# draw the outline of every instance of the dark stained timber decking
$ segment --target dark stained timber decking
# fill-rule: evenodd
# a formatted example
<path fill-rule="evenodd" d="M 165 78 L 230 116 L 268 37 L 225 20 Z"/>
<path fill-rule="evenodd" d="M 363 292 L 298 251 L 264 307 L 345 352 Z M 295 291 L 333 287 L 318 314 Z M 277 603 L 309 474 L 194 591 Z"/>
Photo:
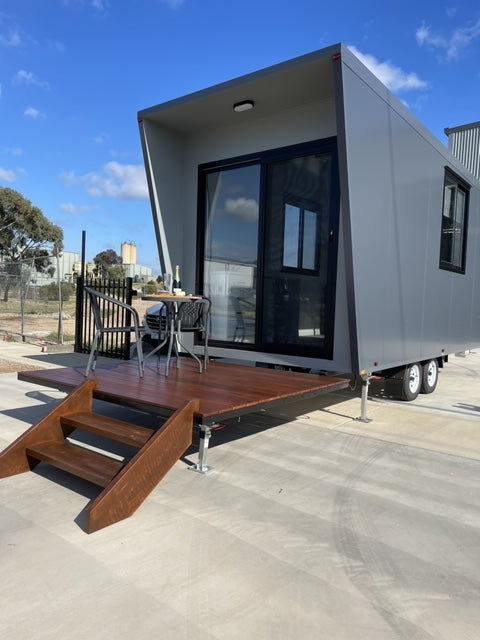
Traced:
<path fill-rule="evenodd" d="M 320 395 L 348 387 L 349 381 L 343 378 L 285 371 L 215 362 L 211 362 L 205 372 L 199 373 L 197 364 L 191 358 L 181 358 L 179 368 L 171 367 L 168 378 L 164 374 L 164 364 L 162 360 L 159 371 L 154 360 L 146 363 L 145 376 L 140 380 L 136 364 L 123 363 L 104 368 L 99 367 L 89 374 L 89 378 L 97 382 L 95 393 L 96 398 L 127 406 L 133 406 L 152 412 L 175 411 L 189 399 L 199 398 L 199 407 L 195 414 L 196 421 L 204 424 L 255 411 L 281 402 Z M 83 368 L 59 368 L 46 370 L 24 371 L 17 374 L 20 380 L 55 388 L 68 392 L 85 381 Z"/>

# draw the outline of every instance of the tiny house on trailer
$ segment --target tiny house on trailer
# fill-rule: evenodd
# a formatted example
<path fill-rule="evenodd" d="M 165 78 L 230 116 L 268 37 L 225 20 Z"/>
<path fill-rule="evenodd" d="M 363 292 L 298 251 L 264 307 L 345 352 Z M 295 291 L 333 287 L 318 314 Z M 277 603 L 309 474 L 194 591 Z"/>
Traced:
<path fill-rule="evenodd" d="M 183 289 L 208 296 L 212 303 L 210 350 L 211 356 L 281 366 L 362 375 L 366 381 L 372 373 L 384 375 L 405 399 L 414 399 L 420 390 L 431 393 L 436 385 L 438 370 L 449 354 L 480 346 L 480 183 L 345 46 L 339 44 L 138 112 L 138 120 L 162 270 L 171 275 L 175 264 L 181 265 Z"/>

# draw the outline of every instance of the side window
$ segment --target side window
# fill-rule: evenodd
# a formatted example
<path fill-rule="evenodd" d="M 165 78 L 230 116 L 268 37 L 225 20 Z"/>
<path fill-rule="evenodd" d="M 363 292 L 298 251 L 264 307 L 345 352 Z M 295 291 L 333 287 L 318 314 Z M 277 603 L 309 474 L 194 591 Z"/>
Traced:
<path fill-rule="evenodd" d="M 441 230 L 440 263 L 440 268 L 461 273 L 465 273 L 466 246 L 468 217 L 469 186 L 451 171 L 447 168 L 445 172 L 444 193 Z"/>

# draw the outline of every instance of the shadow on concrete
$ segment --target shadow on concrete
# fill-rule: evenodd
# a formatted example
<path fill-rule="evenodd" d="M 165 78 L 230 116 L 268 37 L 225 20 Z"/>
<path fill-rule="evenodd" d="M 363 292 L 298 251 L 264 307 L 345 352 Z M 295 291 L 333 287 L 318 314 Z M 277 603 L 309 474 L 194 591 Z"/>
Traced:
<path fill-rule="evenodd" d="M 461 403 L 459 403 L 452 406 L 462 409 L 467 409 L 465 410 L 480 412 L 480 406 L 475 405 L 471 404 Z"/>

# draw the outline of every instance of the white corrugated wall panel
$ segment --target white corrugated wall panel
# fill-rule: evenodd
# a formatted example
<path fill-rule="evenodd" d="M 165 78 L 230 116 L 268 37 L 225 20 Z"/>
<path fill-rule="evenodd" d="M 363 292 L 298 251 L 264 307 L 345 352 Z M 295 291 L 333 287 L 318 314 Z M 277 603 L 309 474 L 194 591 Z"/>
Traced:
<path fill-rule="evenodd" d="M 476 178 L 480 180 L 480 125 L 476 125 L 469 128 L 460 128 L 456 131 L 449 131 L 448 136 L 448 148 L 468 169 Z"/>

